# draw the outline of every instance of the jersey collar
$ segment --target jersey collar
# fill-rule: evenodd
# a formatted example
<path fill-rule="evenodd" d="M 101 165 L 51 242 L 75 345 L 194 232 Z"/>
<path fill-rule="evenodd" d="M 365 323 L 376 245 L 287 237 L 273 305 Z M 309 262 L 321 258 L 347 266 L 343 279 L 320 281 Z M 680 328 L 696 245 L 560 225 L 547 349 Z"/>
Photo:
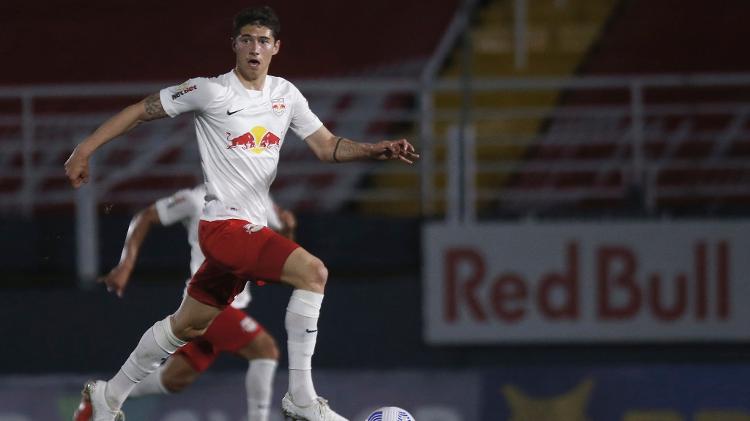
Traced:
<path fill-rule="evenodd" d="M 242 95 L 249 100 L 258 100 L 259 98 L 264 102 L 270 102 L 270 86 L 271 82 L 269 77 L 267 74 L 264 82 L 260 97 L 252 96 L 248 91 L 248 90 L 242 83 L 239 79 L 234 69 L 230 70 L 232 82 L 236 90 L 242 92 Z"/>

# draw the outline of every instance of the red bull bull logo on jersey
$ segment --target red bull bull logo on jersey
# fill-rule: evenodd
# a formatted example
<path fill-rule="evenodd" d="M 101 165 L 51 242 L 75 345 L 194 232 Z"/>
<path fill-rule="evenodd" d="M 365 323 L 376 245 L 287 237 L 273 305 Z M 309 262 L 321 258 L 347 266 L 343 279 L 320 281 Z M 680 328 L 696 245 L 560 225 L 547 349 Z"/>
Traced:
<path fill-rule="evenodd" d="M 279 149 L 281 138 L 264 127 L 260 126 L 255 126 L 248 132 L 236 137 L 232 137 L 230 132 L 226 132 L 228 142 L 227 149 L 231 149 L 238 148 L 249 151 L 255 154 L 259 154 L 268 149 L 274 148 Z"/>
<path fill-rule="evenodd" d="M 275 98 L 271 100 L 272 106 L 272 110 L 277 116 L 281 116 L 286 111 L 286 107 L 284 102 L 284 98 Z"/>

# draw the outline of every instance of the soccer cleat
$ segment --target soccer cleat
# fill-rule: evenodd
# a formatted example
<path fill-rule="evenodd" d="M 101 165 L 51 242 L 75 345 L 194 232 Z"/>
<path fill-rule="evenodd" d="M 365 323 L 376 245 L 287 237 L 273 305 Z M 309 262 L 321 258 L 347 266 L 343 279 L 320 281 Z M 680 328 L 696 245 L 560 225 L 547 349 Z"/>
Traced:
<path fill-rule="evenodd" d="M 317 397 L 310 405 L 303 407 L 297 405 L 291 400 L 291 395 L 287 392 L 282 400 L 282 411 L 287 420 L 300 421 L 350 421 L 332 410 L 328 405 L 327 400 L 321 397 Z"/>
<path fill-rule="evenodd" d="M 87 394 L 86 395 L 85 390 L 80 394 L 82 395 L 81 400 L 78 406 L 73 415 L 72 421 L 91 421 L 93 412 L 92 406 Z"/>
<path fill-rule="evenodd" d="M 81 392 L 82 398 L 80 403 L 73 417 L 73 421 L 125 421 L 125 416 L 123 412 L 119 410 L 112 410 L 106 402 L 105 394 L 106 382 L 90 380 L 86 384 Z"/>

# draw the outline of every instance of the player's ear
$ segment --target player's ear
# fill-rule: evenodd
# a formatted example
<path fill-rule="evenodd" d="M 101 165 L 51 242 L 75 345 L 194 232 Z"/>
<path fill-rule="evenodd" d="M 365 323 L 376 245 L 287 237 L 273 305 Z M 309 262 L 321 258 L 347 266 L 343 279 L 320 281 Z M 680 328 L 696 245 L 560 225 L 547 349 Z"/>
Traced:
<path fill-rule="evenodd" d="M 236 53 L 237 49 L 236 48 L 236 37 L 231 37 L 230 39 L 232 51 Z"/>
<path fill-rule="evenodd" d="M 276 40 L 274 44 L 274 47 L 272 55 L 276 55 L 279 51 L 281 46 L 281 40 Z"/>

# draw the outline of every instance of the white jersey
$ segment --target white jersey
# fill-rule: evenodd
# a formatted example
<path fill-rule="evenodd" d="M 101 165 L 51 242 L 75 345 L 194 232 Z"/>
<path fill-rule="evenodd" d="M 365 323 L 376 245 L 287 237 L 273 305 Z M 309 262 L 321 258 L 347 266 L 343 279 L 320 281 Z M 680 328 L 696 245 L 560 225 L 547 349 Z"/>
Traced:
<path fill-rule="evenodd" d="M 190 189 L 179 190 L 171 196 L 157 200 L 155 205 L 161 224 L 165 226 L 171 225 L 177 222 L 181 222 L 186 230 L 188 237 L 188 242 L 191 248 L 190 271 L 191 278 L 205 259 L 198 242 L 198 225 L 203 207 L 206 192 L 204 184 Z"/>
<path fill-rule="evenodd" d="M 265 225 L 268 212 L 264 198 L 268 196 L 270 186 L 276 175 L 280 149 L 289 128 L 304 139 L 320 128 L 323 124 L 310 109 L 307 101 L 293 84 L 280 77 L 266 76 L 262 91 L 247 90 L 241 83 L 233 71 L 213 78 L 193 78 L 180 85 L 160 90 L 161 104 L 168 115 L 173 117 L 184 112 L 193 112 L 197 137 L 208 196 L 213 200 L 205 208 L 202 216 L 204 220 L 242 219 L 260 225 Z"/>
<path fill-rule="evenodd" d="M 206 189 L 203 184 L 190 189 L 183 189 L 170 196 L 156 201 L 155 206 L 161 224 L 165 226 L 171 225 L 177 222 L 181 222 L 187 231 L 189 244 L 191 249 L 190 272 L 191 278 L 202 264 L 205 258 L 199 245 L 198 236 L 198 226 L 205 200 Z M 274 208 L 272 200 L 267 195 L 264 202 L 268 212 L 267 219 L 269 227 L 277 231 L 281 229 L 282 224 Z M 245 308 L 251 300 L 248 283 L 242 293 L 237 295 L 231 305 L 236 308 Z"/>

